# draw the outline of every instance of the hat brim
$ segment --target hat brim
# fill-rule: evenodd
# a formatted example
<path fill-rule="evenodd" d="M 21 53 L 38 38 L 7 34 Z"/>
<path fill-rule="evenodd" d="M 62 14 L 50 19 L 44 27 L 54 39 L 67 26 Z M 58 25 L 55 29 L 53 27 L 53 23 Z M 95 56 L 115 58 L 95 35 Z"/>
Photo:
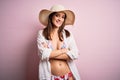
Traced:
<path fill-rule="evenodd" d="M 56 11 L 52 11 L 44 9 L 40 11 L 39 15 L 39 19 L 41 23 L 45 26 L 47 26 L 48 22 L 48 18 L 51 13 L 56 12 L 64 12 L 65 13 L 67 17 L 65 23 L 65 25 L 73 25 L 75 20 L 75 16 L 73 12 L 70 10 Z"/>

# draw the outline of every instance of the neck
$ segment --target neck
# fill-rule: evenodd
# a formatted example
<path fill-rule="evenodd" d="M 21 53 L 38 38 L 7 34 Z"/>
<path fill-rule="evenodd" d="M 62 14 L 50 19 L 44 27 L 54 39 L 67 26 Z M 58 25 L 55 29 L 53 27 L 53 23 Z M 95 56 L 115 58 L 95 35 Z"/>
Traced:
<path fill-rule="evenodd" d="M 53 37 L 57 39 L 58 37 L 58 28 L 54 28 L 52 31 L 52 33 L 50 35 L 53 40 Z"/>
<path fill-rule="evenodd" d="M 58 32 L 59 28 L 54 28 L 52 32 L 52 34 L 58 34 Z"/>

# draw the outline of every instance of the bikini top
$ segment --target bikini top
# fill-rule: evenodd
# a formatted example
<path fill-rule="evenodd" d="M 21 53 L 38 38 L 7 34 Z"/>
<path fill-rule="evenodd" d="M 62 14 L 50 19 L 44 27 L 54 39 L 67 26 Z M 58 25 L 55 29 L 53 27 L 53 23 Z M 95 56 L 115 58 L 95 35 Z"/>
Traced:
<path fill-rule="evenodd" d="M 63 31 L 63 36 L 64 40 L 62 45 L 61 48 L 62 49 L 67 47 L 65 40 L 66 42 L 66 38 L 65 31 Z M 52 44 L 50 40 L 48 40 L 48 48 L 51 48 L 53 51 L 53 47 Z"/>
<path fill-rule="evenodd" d="M 48 48 L 51 48 L 53 50 L 54 49 L 50 40 L 48 40 Z M 64 41 L 61 47 L 61 49 L 66 48 L 66 45 Z"/>

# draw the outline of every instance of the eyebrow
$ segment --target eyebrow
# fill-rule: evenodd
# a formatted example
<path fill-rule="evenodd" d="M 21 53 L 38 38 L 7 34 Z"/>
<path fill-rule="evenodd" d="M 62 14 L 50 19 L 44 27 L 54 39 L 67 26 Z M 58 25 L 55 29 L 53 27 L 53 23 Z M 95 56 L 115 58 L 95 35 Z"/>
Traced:
<path fill-rule="evenodd" d="M 65 16 L 65 13 L 61 12 L 59 12 L 55 13 L 60 15 L 60 13 L 63 13 L 63 16 Z"/>

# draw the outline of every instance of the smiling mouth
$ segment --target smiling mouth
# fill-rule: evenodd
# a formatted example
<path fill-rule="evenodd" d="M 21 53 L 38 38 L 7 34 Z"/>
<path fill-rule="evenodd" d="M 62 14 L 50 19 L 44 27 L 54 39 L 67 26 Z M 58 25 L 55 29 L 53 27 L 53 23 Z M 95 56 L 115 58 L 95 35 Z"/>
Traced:
<path fill-rule="evenodd" d="M 62 24 L 61 21 L 56 21 L 57 24 Z"/>

